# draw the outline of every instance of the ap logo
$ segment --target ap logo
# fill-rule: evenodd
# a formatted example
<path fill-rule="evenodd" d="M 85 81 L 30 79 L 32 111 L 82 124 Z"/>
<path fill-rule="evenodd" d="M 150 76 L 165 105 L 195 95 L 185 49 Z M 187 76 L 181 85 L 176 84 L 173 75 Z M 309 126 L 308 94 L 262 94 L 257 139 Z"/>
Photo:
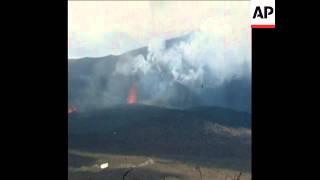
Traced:
<path fill-rule="evenodd" d="M 275 0 L 251 0 L 251 27 L 254 28 L 275 28 Z"/>

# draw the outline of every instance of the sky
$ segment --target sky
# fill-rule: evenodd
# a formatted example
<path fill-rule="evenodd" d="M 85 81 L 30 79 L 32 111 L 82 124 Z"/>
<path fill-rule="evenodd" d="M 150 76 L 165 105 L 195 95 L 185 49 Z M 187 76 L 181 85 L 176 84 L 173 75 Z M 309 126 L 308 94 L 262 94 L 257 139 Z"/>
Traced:
<path fill-rule="evenodd" d="M 250 20 L 250 1 L 159 1 L 68 1 L 68 57 L 74 59 L 85 57 L 98 57 L 110 55 L 119 55 L 127 51 L 148 45 L 153 39 L 161 38 L 166 39 L 183 35 L 195 31 L 202 31 L 208 34 L 220 35 L 226 38 L 226 42 L 232 42 L 245 33 L 251 39 Z"/>

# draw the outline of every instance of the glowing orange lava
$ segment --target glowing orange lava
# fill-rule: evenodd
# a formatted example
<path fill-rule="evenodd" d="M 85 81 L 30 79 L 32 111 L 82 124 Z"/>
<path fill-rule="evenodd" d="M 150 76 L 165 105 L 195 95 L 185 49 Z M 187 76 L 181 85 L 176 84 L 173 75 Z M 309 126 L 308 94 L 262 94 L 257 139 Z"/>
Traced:
<path fill-rule="evenodd" d="M 72 113 L 77 111 L 77 109 L 73 106 L 72 106 L 68 108 L 68 114 Z"/>
<path fill-rule="evenodd" d="M 129 91 L 128 97 L 127 99 L 127 103 L 130 104 L 135 104 L 137 99 L 136 96 L 137 92 L 135 83 L 133 83 Z"/>

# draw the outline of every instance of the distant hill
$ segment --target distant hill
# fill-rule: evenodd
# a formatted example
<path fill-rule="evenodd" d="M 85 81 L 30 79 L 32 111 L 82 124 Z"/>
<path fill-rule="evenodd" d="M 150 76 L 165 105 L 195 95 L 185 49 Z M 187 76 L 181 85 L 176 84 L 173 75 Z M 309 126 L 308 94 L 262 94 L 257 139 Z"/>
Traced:
<path fill-rule="evenodd" d="M 117 56 L 112 55 L 96 58 L 85 58 L 69 60 L 68 75 L 68 103 L 81 110 L 103 108 L 116 105 L 126 104 L 128 90 L 134 81 L 138 80 L 139 77 L 133 76 L 126 76 L 113 73 L 119 61 L 141 55 L 146 59 L 148 52 L 148 47 L 142 47 Z M 235 78 L 227 82 L 222 86 L 213 88 L 208 86 L 204 83 L 199 85 L 196 92 L 184 85 L 177 82 L 174 82 L 166 87 L 166 94 L 153 101 L 159 106 L 168 107 L 173 107 L 183 109 L 195 106 L 215 106 L 224 107 L 236 110 L 251 112 L 251 80 L 238 78 Z M 143 103 L 154 97 L 149 88 L 144 88 L 138 87 L 138 102 Z M 169 48 L 180 42 L 188 40 L 190 35 L 170 39 L 166 41 L 166 48 Z M 151 79 L 147 81 L 157 83 L 158 80 Z M 145 83 L 143 81 L 139 83 Z"/>

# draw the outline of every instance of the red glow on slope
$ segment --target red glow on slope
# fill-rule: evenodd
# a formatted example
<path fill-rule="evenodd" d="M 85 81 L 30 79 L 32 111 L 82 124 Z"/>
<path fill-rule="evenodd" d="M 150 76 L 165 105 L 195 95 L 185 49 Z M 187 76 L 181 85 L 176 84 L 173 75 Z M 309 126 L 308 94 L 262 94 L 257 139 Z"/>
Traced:
<path fill-rule="evenodd" d="M 68 114 L 72 113 L 77 111 L 77 109 L 73 106 L 72 106 L 68 108 Z"/>
<path fill-rule="evenodd" d="M 129 91 L 128 97 L 127 99 L 127 103 L 130 104 L 135 104 L 137 99 L 136 96 L 137 92 L 135 83 L 133 83 Z"/>

